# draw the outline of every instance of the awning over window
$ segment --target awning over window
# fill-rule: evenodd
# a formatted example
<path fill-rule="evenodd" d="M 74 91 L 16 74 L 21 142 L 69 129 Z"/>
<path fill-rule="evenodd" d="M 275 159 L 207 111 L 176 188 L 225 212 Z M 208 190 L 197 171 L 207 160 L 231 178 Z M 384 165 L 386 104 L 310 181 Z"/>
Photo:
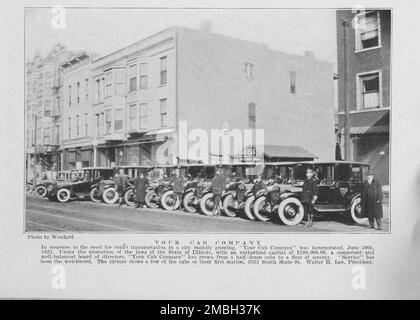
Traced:
<path fill-rule="evenodd" d="M 274 145 L 265 145 L 264 148 L 264 155 L 269 158 L 280 158 L 285 159 L 289 158 L 296 159 L 302 158 L 300 159 L 313 159 L 317 157 L 305 149 L 301 147 L 296 146 Z"/>
<path fill-rule="evenodd" d="M 350 134 L 358 135 L 363 134 L 370 134 L 389 133 L 389 110 L 377 110 L 370 112 L 365 112 L 350 114 Z M 344 126 L 344 115 L 340 113 L 339 118 L 339 126 L 341 130 Z"/>

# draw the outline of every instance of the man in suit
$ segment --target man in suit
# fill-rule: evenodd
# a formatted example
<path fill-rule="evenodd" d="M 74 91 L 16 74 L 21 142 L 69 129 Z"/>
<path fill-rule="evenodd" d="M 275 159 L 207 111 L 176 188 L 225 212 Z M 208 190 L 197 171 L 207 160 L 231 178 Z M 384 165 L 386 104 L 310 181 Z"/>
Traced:
<path fill-rule="evenodd" d="M 378 180 L 374 176 L 373 172 L 368 172 L 367 181 L 363 184 L 361 200 L 362 211 L 364 216 L 369 218 L 369 222 L 370 228 L 374 228 L 374 219 L 377 222 L 378 230 L 382 230 L 381 219 L 383 215 L 382 202 L 383 198 L 382 187 Z"/>
<path fill-rule="evenodd" d="M 217 168 L 215 177 L 212 180 L 212 190 L 214 197 L 214 204 L 213 215 L 220 215 L 221 212 L 219 208 L 222 194 L 226 186 L 226 178 L 223 173 L 222 167 L 218 167 L 220 168 Z"/>
<path fill-rule="evenodd" d="M 318 197 L 318 182 L 315 176 L 315 172 L 311 167 L 306 170 L 306 178 L 304 181 L 302 193 L 302 197 L 301 201 L 304 208 L 305 213 L 307 213 L 308 219 L 307 223 L 305 225 L 308 227 L 312 227 L 313 223 L 314 207 L 316 201 Z"/>

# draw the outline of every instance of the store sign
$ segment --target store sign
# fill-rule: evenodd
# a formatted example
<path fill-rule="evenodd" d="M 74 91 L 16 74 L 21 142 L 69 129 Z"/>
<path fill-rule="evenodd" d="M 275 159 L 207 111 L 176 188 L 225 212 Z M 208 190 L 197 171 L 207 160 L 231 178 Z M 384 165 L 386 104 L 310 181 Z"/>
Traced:
<path fill-rule="evenodd" d="M 235 159 L 236 161 L 245 162 L 263 162 L 264 158 L 264 153 L 262 149 L 251 145 L 246 147 L 235 155 Z"/>

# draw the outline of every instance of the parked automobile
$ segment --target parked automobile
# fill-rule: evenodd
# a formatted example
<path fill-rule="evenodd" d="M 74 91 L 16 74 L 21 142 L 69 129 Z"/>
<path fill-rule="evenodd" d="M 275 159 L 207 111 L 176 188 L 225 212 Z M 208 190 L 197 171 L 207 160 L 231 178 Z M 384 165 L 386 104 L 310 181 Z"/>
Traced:
<path fill-rule="evenodd" d="M 283 190 L 280 195 L 280 201 L 278 206 L 273 206 L 267 210 L 269 215 L 277 214 L 281 221 L 288 225 L 295 225 L 301 222 L 304 217 L 303 207 L 300 201 L 302 190 L 301 186 L 305 177 L 306 168 L 312 168 L 315 172 L 315 176 L 318 181 L 318 197 L 314 208 L 315 214 L 347 214 L 355 223 L 364 223 L 366 219 L 362 217 L 360 204 L 362 183 L 365 180 L 370 167 L 369 164 L 357 162 L 344 161 L 324 162 L 312 162 L 297 163 L 294 174 L 297 188 L 293 190 Z"/>
<path fill-rule="evenodd" d="M 280 204 L 280 194 L 283 192 L 292 190 L 299 191 L 303 181 L 296 181 L 294 177 L 294 173 L 297 163 L 295 162 L 278 162 L 274 163 L 267 163 L 261 175 L 261 187 L 254 191 L 254 201 L 252 204 L 251 214 L 258 220 L 264 222 L 269 221 L 272 217 L 272 210 Z"/>
<path fill-rule="evenodd" d="M 48 193 L 48 189 L 50 185 L 61 184 L 72 181 L 71 180 L 71 171 L 61 171 L 56 173 L 56 175 L 55 179 L 45 179 L 38 183 L 36 185 L 34 189 L 36 195 L 41 198 L 45 198 L 46 197 Z M 29 187 L 32 188 L 32 182 Z"/>
<path fill-rule="evenodd" d="M 260 174 L 264 167 L 262 164 L 250 163 L 239 163 L 227 167 L 225 171 L 228 175 L 228 183 L 222 197 L 223 212 L 228 216 L 233 217 L 243 213 L 248 217 L 249 211 L 245 212 L 245 205 L 252 195 L 253 185 L 254 187 L 254 181 Z"/>
<path fill-rule="evenodd" d="M 184 191 L 183 196 L 183 206 L 185 210 L 191 213 L 197 213 L 200 209 L 200 202 L 205 190 L 209 188 L 211 184 L 211 180 L 215 173 L 215 166 L 213 165 L 194 164 L 189 166 L 186 171 L 191 177 L 191 183 L 187 184 Z"/>
<path fill-rule="evenodd" d="M 90 199 L 93 201 L 98 202 L 102 193 L 107 187 L 107 183 L 113 174 L 113 168 L 103 168 L 94 167 L 90 168 L 86 168 L 74 170 L 72 172 L 74 181 L 60 184 L 53 184 L 48 187 L 48 199 L 61 202 L 67 202 L 71 200 L 82 199 Z M 108 187 L 112 187 L 111 182 Z"/>
<path fill-rule="evenodd" d="M 141 172 L 146 175 L 147 177 L 149 172 L 153 172 L 154 167 L 150 166 L 121 166 L 123 167 L 118 167 L 116 168 L 117 170 L 122 169 L 124 169 L 124 173 L 128 176 L 129 181 L 131 185 L 124 193 L 124 200 L 126 204 L 130 206 L 134 206 L 136 205 L 135 198 L 135 193 L 134 180 L 139 176 Z M 153 178 L 154 177 L 149 177 L 149 184 Z"/>

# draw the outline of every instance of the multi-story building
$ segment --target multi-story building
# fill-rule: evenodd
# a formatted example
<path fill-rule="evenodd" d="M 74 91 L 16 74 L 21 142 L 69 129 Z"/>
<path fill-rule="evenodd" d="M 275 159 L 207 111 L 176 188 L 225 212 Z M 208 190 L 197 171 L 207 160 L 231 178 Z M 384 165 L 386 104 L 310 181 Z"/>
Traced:
<path fill-rule="evenodd" d="M 61 132 L 62 128 L 60 115 L 62 110 L 61 73 L 60 69 L 62 62 L 68 59 L 71 54 L 63 45 L 59 44 L 50 51 L 48 55 L 44 58 L 37 54 L 34 59 L 26 64 L 26 83 L 25 87 L 26 91 L 25 104 L 26 104 L 25 121 L 26 152 L 27 156 L 26 166 L 28 179 L 32 179 L 34 172 L 34 163 L 37 165 L 36 171 L 38 177 L 42 177 L 43 175 L 60 169 L 61 162 L 60 157 Z"/>
<path fill-rule="evenodd" d="M 63 94 L 63 133 L 64 169 L 80 166 L 94 165 L 98 166 L 160 164 L 194 159 L 184 159 L 180 152 L 180 145 L 186 141 L 180 141 L 180 121 L 186 121 L 189 133 L 194 129 L 201 129 L 210 134 L 212 129 L 232 128 L 243 129 L 265 128 L 265 145 L 294 146 L 300 148 L 270 148 L 270 157 L 283 159 L 315 156 L 325 160 L 334 159 L 334 147 L 333 64 L 316 59 L 310 51 L 303 56 L 288 54 L 272 50 L 265 45 L 246 41 L 212 33 L 208 28 L 197 30 L 180 27 L 172 27 L 96 60 L 86 54 L 62 64 L 64 75 Z M 283 154 L 274 154 L 281 149 Z M 284 155 L 284 149 L 291 153 Z"/>
<path fill-rule="evenodd" d="M 336 14 L 337 36 L 338 81 L 338 126 L 340 135 L 344 132 L 345 116 L 345 108 L 349 109 L 350 149 L 350 160 L 355 160 L 369 162 L 382 183 L 389 184 L 389 132 L 391 99 L 390 74 L 391 10 L 338 10 Z"/>

